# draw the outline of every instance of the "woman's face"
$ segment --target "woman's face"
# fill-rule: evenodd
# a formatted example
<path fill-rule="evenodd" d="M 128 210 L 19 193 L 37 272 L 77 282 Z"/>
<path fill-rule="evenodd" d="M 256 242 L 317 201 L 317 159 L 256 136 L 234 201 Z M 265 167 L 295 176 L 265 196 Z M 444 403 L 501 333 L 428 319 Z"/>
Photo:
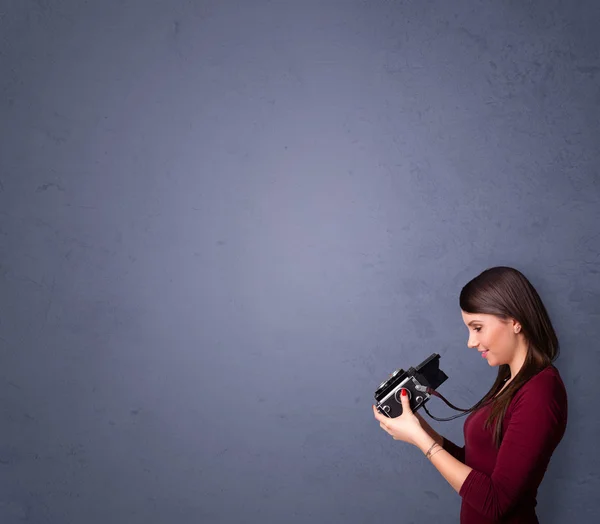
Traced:
<path fill-rule="evenodd" d="M 504 364 L 510 364 L 514 361 L 519 345 L 519 339 L 515 330 L 520 331 L 520 324 L 512 319 L 502 320 L 494 315 L 484 314 L 472 314 L 462 311 L 463 320 L 469 331 L 468 347 L 477 349 L 490 366 L 498 366 Z"/>

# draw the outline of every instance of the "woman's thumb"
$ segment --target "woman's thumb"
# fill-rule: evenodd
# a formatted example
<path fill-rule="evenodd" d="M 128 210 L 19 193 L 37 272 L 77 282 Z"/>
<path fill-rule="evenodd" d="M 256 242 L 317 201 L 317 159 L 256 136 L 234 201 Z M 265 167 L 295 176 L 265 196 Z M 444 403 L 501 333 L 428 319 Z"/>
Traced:
<path fill-rule="evenodd" d="M 403 410 L 407 408 L 410 409 L 410 402 L 407 389 L 403 388 L 401 394 L 401 401 L 403 406 Z"/>

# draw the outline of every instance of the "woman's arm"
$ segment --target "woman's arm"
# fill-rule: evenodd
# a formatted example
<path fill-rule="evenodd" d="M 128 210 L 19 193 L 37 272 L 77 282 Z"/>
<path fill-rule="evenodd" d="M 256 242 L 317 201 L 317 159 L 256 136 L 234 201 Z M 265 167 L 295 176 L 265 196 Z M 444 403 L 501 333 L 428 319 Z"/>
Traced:
<path fill-rule="evenodd" d="M 439 446 L 443 446 L 443 442 L 444 438 L 433 429 L 421 415 L 417 412 L 414 413 L 418 419 L 422 428 L 423 428 L 430 437 L 434 439 Z"/>
<path fill-rule="evenodd" d="M 415 416 L 419 419 L 421 426 L 432 439 L 434 439 L 437 444 L 458 460 L 463 463 L 465 462 L 465 447 L 460 447 L 448 439 L 436 432 L 418 412 L 414 412 Z"/>
<path fill-rule="evenodd" d="M 465 481 L 473 469 L 467 466 L 444 449 L 435 448 L 430 460 L 446 480 L 454 489 L 458 493 L 459 493 Z M 425 455 L 435 441 L 423 428 L 422 434 L 417 437 L 415 444 Z"/>

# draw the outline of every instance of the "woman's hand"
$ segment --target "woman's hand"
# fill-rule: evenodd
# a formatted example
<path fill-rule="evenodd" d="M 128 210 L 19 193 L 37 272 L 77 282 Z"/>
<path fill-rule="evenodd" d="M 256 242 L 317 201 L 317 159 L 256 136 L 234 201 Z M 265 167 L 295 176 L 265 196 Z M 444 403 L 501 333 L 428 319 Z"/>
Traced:
<path fill-rule="evenodd" d="M 425 421 L 421 414 L 419 412 L 415 412 L 414 415 L 416 416 L 420 423 Z"/>
<path fill-rule="evenodd" d="M 380 422 L 380 427 L 394 438 L 394 440 L 400 440 L 415 445 L 418 438 L 424 431 L 417 416 L 411 411 L 409 399 L 408 395 L 405 395 L 406 392 L 403 388 L 401 398 L 403 411 L 401 415 L 395 418 L 391 418 L 379 413 L 373 404 L 373 410 L 375 418 Z"/>

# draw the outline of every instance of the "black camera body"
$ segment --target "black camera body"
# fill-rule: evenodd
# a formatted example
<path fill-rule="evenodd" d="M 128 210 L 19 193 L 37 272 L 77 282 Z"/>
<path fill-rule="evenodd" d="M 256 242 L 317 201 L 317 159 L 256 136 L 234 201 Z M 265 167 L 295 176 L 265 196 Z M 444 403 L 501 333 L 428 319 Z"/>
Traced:
<path fill-rule="evenodd" d="M 406 389 L 409 396 L 411 410 L 415 412 L 431 398 L 428 388 L 436 389 L 449 378 L 439 367 L 440 354 L 434 353 L 415 368 L 411 367 L 407 372 L 402 369 L 396 370 L 391 377 L 380 385 L 374 394 L 377 410 L 390 418 L 395 418 L 403 413 L 401 394 L 402 389 Z"/>

